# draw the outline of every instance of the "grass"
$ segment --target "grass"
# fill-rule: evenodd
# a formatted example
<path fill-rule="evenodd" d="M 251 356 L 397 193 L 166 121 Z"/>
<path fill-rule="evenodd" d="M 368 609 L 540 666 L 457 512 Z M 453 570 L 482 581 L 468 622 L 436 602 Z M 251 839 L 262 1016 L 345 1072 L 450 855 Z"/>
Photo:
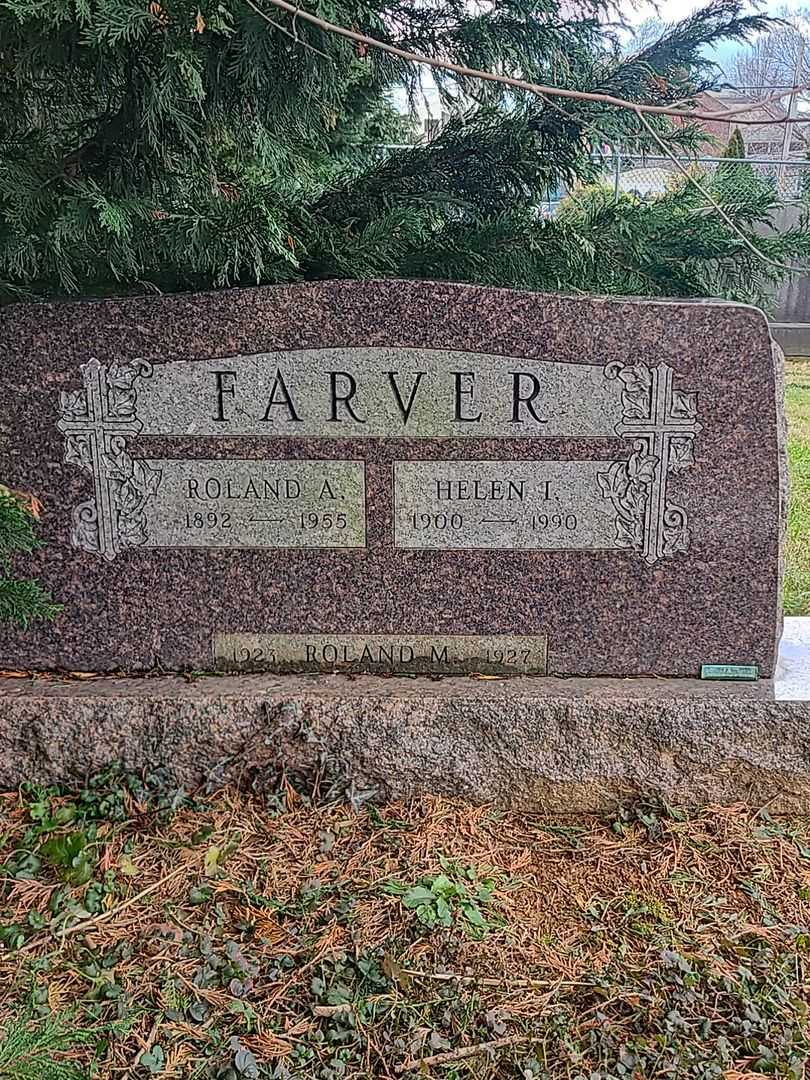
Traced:
<path fill-rule="evenodd" d="M 785 593 L 785 612 L 789 615 L 810 615 L 810 359 L 786 361 L 786 406 L 788 421 L 788 447 L 791 491 L 786 544 Z"/>
<path fill-rule="evenodd" d="M 773 819 L 743 806 L 710 809 L 689 817 L 655 804 L 627 807 L 612 820 L 548 821 L 440 799 L 383 807 L 316 806 L 288 786 L 270 800 L 224 790 L 205 803 L 191 801 L 158 781 L 145 785 L 112 772 L 74 794 L 31 790 L 0 797 L 0 1078 L 14 1080 L 181 1078 L 311 1080 L 417 1077 L 536 1080 L 732 1080 L 771 1076 L 799 1080 L 810 1057 L 808 958 L 810 947 L 810 821 Z"/>

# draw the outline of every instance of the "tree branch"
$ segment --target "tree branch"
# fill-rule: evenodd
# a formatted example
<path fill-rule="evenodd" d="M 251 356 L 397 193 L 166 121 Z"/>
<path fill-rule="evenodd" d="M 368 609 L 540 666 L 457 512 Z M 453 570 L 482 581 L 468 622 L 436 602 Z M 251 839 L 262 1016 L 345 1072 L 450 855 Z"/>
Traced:
<path fill-rule="evenodd" d="M 289 31 L 279 23 L 272 19 L 255 4 L 250 0 L 245 0 L 248 6 L 257 14 L 264 19 L 282 33 L 301 46 L 311 51 L 324 58 L 331 63 L 334 63 L 334 59 L 324 52 L 306 41 L 300 38 L 297 33 Z"/>
<path fill-rule="evenodd" d="M 480 1043 L 425 1057 L 409 1059 L 395 1067 L 395 1071 L 399 1074 L 412 1071 L 423 1071 L 433 1066 L 457 1062 L 493 1050 L 530 1043 L 532 1039 L 525 1035 L 513 1035 L 502 1038 Z"/>
<path fill-rule="evenodd" d="M 308 22 L 326 32 L 338 35 L 365 46 L 377 49 L 404 60 L 463 76 L 497 83 L 542 96 L 547 95 L 577 100 L 597 102 L 631 110 L 637 113 L 655 114 L 692 120 L 722 121 L 733 118 L 736 124 L 770 126 L 807 121 L 802 118 L 792 118 L 760 120 L 744 118 L 741 114 L 783 98 L 790 93 L 797 93 L 810 89 L 810 84 L 794 87 L 741 107 L 717 112 L 703 112 L 678 108 L 686 102 L 677 102 L 671 105 L 651 105 L 638 103 L 604 93 L 574 90 L 534 83 L 506 75 L 468 67 L 446 60 L 406 50 L 320 18 L 285 0 L 266 0 L 272 5 Z M 278 25 L 251 0 L 246 0 L 251 8 L 273 25 Z"/>
<path fill-rule="evenodd" d="M 801 274 L 806 273 L 808 268 L 779 262 L 767 255 L 752 242 L 694 175 L 672 154 L 669 148 L 639 109 L 635 109 L 639 120 L 669 160 L 673 162 L 681 173 L 703 196 L 750 252 L 767 264 L 783 272 L 794 274 Z"/>

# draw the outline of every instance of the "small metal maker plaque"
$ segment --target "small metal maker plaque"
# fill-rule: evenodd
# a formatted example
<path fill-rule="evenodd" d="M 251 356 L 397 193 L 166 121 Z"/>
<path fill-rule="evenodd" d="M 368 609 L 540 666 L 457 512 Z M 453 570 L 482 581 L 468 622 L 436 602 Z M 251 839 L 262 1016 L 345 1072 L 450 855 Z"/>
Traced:
<path fill-rule="evenodd" d="M 452 635 L 268 634 L 245 633 L 220 633 L 213 636 L 214 667 L 221 670 L 255 670 L 285 672 L 393 672 L 405 674 L 524 674 L 545 675 L 547 670 L 547 636 L 496 635 L 492 636 Z"/>

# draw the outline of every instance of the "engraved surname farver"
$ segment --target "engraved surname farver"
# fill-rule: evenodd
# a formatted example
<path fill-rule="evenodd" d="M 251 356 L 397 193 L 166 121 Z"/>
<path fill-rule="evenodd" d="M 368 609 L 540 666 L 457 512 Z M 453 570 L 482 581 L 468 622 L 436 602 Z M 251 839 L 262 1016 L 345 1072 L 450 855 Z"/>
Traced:
<path fill-rule="evenodd" d="M 340 423 L 347 419 L 359 424 L 367 423 L 368 413 L 363 400 L 362 387 L 353 373 L 343 370 L 326 370 L 321 381 L 320 417 L 329 423 Z M 284 373 L 278 366 L 269 381 L 265 397 L 256 404 L 255 419 L 263 423 L 282 421 L 288 424 L 303 423 L 305 418 L 303 407 L 295 392 L 294 372 Z M 549 421 L 538 412 L 539 404 L 535 404 L 541 393 L 540 380 L 533 372 L 510 370 L 511 392 L 507 401 L 493 403 L 491 411 L 507 418 L 510 424 L 524 424 L 527 420 L 541 426 Z M 446 373 L 452 387 L 450 423 L 482 423 L 486 403 L 482 401 L 476 387 L 477 377 L 474 371 L 453 370 Z M 400 372 L 389 369 L 380 373 L 385 388 L 396 405 L 403 427 L 407 426 L 418 394 L 432 391 L 421 383 L 427 371 Z M 225 426 L 234 419 L 230 408 L 238 394 L 238 372 L 231 368 L 211 371 L 212 419 Z M 403 378 L 411 378 L 410 386 L 399 383 Z"/>

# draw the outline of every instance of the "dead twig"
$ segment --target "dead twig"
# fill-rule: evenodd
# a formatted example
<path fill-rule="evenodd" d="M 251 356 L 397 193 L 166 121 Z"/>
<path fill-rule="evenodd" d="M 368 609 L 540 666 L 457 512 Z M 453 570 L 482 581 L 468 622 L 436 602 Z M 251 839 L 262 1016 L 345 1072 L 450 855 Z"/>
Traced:
<path fill-rule="evenodd" d="M 490 987 L 511 986 L 509 987 L 551 990 L 555 991 L 563 987 L 570 988 L 590 988 L 595 984 L 586 981 L 525 979 L 521 978 L 492 978 L 441 972 L 435 973 L 427 972 L 416 969 L 402 968 L 402 975 L 414 978 L 421 978 L 438 981 L 456 981 Z"/>
<path fill-rule="evenodd" d="M 331 1017 L 349 1014 L 353 1014 L 354 1008 L 353 1003 L 341 1003 L 333 1005 L 316 1005 L 312 1007 L 312 1012 L 314 1016 L 321 1017 Z"/>
<path fill-rule="evenodd" d="M 129 908 L 137 904 L 147 896 L 156 891 L 181 874 L 188 872 L 189 867 L 184 864 L 145 888 L 119 905 L 106 911 L 68 927 L 59 932 L 58 937 L 60 941 L 71 935 L 93 928 L 99 924 L 113 918 Z M 32 951 L 44 940 L 41 935 L 29 940 L 18 952 L 23 953 Z"/>
<path fill-rule="evenodd" d="M 99 924 L 115 917 L 127 909 L 137 904 L 145 897 L 156 891 L 173 879 L 188 871 L 189 867 L 183 864 L 115 907 L 81 922 L 68 927 L 60 933 L 61 938 L 90 929 Z"/>
<path fill-rule="evenodd" d="M 471 1045 L 425 1057 L 416 1059 L 412 1058 L 395 1067 L 395 1071 L 400 1074 L 410 1071 L 463 1060 L 491 1050 L 529 1043 L 533 1041 L 530 1037 L 522 1035 L 513 1035 L 498 1039 Z"/>
<path fill-rule="evenodd" d="M 292 32 L 276 21 L 272 19 L 255 4 L 250 0 L 245 0 L 249 7 L 257 14 L 264 19 L 280 32 L 288 37 L 297 44 L 309 50 L 322 57 L 334 65 L 334 59 L 324 52 L 315 46 L 299 37 L 297 32 Z"/>

